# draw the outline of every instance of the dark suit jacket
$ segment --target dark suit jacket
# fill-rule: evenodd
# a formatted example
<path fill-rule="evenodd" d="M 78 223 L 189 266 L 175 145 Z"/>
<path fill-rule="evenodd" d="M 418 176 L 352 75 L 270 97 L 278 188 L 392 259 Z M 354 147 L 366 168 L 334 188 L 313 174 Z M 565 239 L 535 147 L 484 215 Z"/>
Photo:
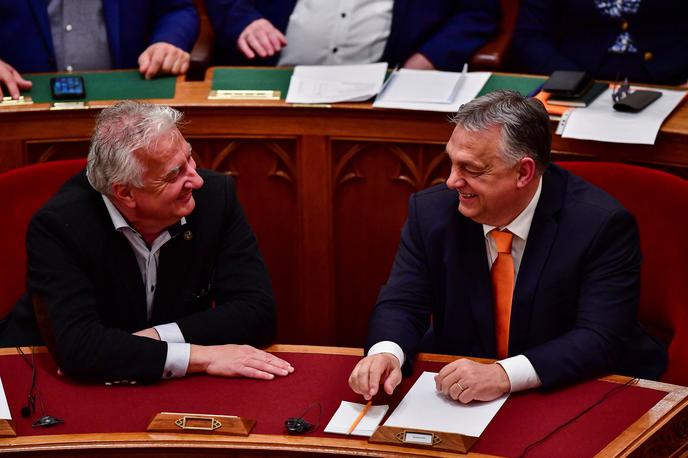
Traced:
<path fill-rule="evenodd" d="M 438 69 L 459 71 L 477 49 L 486 42 L 498 29 L 500 8 L 498 0 L 432 0 L 421 2 L 414 0 L 394 0 L 391 30 L 381 61 L 388 62 L 391 66 L 401 65 L 414 53 L 419 52 L 426 56 Z M 206 0 L 208 14 L 214 28 L 219 49 L 217 54 L 220 64 L 235 65 L 276 65 L 279 56 L 263 59 L 246 60 L 236 46 L 237 39 L 247 25 L 259 18 L 265 18 L 285 34 L 289 19 L 297 0 Z"/>
<path fill-rule="evenodd" d="M 629 77 L 632 81 L 669 84 L 683 84 L 688 78 L 688 33 L 685 22 L 688 15 L 688 3 L 683 0 L 642 0 L 638 13 L 627 17 L 628 29 L 638 50 L 637 54 L 609 61 L 607 49 L 614 44 L 616 38 L 621 32 L 621 20 L 602 15 L 591 0 L 523 0 L 520 5 L 519 16 L 512 44 L 515 59 L 523 71 L 542 74 L 549 74 L 556 70 L 586 70 L 597 78 L 612 80 Z M 650 51 L 652 58 L 646 61 L 643 56 Z"/>
<path fill-rule="evenodd" d="M 199 31 L 199 19 L 192 0 L 103 0 L 103 10 L 112 62 L 112 68 L 138 68 L 138 56 L 151 44 L 157 42 L 166 42 L 188 51 L 192 48 Z M 0 60 L 4 60 L 21 73 L 57 71 L 49 19 L 46 7 L 46 0 L 0 0 Z"/>
<path fill-rule="evenodd" d="M 187 342 L 204 345 L 234 343 L 260 345 L 268 343 L 273 337 L 275 329 L 275 309 L 268 273 L 258 249 L 256 240 L 237 200 L 232 179 L 214 172 L 198 170 L 205 182 L 202 188 L 194 192 L 196 206 L 184 226 L 174 225 L 170 230 L 175 236 L 161 248 L 152 319 L 147 321 L 144 285 L 134 254 L 125 236 L 115 229 L 100 194 L 90 187 L 83 172 L 70 180 L 32 219 L 27 236 L 28 268 L 27 282 L 29 294 L 41 296 L 49 326 L 45 336 L 47 341 L 54 339 L 53 355 L 65 374 L 99 380 L 152 380 L 161 378 L 167 352 L 167 343 L 135 336 L 130 333 L 159 324 L 176 321 Z M 15 307 L 2 337 L 3 344 L 17 345 L 37 336 L 30 298 L 25 295 Z"/>
<path fill-rule="evenodd" d="M 543 188 L 534 216 L 515 287 L 510 328 L 509 355 L 524 354 L 531 362 L 545 387 L 621 370 L 656 379 L 666 367 L 666 351 L 641 331 L 635 321 L 639 295 L 641 259 L 636 221 L 621 205 L 606 193 L 556 166 L 550 166 L 543 178 Z M 398 343 L 407 355 L 425 351 L 491 358 L 496 358 L 496 347 L 490 277 L 482 225 L 462 216 L 457 210 L 458 194 L 444 185 L 439 185 L 411 196 L 408 217 L 388 283 L 383 286 L 371 319 L 366 350 L 379 341 L 388 340 Z"/>

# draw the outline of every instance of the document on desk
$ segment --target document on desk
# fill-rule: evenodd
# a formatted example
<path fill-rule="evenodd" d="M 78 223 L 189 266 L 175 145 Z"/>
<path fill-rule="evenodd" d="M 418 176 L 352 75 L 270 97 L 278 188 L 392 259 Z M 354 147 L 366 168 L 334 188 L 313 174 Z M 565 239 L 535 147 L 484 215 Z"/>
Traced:
<path fill-rule="evenodd" d="M 423 372 L 416 382 L 384 424 L 386 426 L 421 429 L 439 432 L 455 433 L 475 437 L 479 437 L 509 396 L 507 394 L 495 400 L 487 402 L 474 401 L 468 404 L 463 404 L 452 399 L 437 391 L 435 387 L 434 377 L 437 373 Z"/>
<path fill-rule="evenodd" d="M 343 401 L 324 430 L 326 433 L 349 434 L 349 430 L 356 421 L 365 408 L 365 404 L 361 404 Z M 351 435 L 363 436 L 370 437 L 378 427 L 389 407 L 388 405 L 378 405 L 369 407 L 352 432 Z"/>
<path fill-rule="evenodd" d="M 427 111 L 456 112 L 461 105 L 475 98 L 492 74 L 488 72 L 448 72 L 425 70 L 402 69 L 393 73 L 373 104 L 376 108 L 392 108 Z"/>
<path fill-rule="evenodd" d="M 613 110 L 612 89 L 605 91 L 587 107 L 572 110 L 566 119 L 561 137 L 578 139 L 631 144 L 654 144 L 661 125 L 668 116 L 684 98 L 686 91 L 680 91 L 654 88 L 652 89 L 661 92 L 662 96 L 639 113 L 631 113 L 621 112 Z"/>
<path fill-rule="evenodd" d="M 9 408 L 1 378 L 0 379 L 0 420 L 11 420 L 11 414 Z"/>
<path fill-rule="evenodd" d="M 363 101 L 369 99 L 378 93 L 383 84 L 388 64 L 383 62 L 373 64 L 351 65 L 296 66 L 292 75 L 286 99 L 286 103 L 331 103 L 353 101 Z"/>

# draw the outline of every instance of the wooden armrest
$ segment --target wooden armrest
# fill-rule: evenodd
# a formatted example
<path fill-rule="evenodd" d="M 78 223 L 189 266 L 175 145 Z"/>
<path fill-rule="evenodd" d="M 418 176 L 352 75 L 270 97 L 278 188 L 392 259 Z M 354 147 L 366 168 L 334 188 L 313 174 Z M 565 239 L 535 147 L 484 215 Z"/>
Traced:
<path fill-rule="evenodd" d="M 502 17 L 498 34 L 476 52 L 470 60 L 469 67 L 472 70 L 497 70 L 501 69 L 504 63 L 508 49 L 510 45 L 517 18 L 519 0 L 501 0 Z"/>
<path fill-rule="evenodd" d="M 199 36 L 191 52 L 190 59 L 190 64 L 186 76 L 186 81 L 202 81 L 205 75 L 206 69 L 211 66 L 214 52 L 214 33 L 206 12 L 204 0 L 195 0 L 195 4 L 200 18 L 200 31 Z"/>

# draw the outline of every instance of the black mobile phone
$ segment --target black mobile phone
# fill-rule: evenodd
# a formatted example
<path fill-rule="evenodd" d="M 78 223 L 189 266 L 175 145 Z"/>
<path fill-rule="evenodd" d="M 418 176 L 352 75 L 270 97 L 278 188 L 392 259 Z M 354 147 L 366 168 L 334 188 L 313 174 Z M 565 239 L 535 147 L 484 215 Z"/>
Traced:
<path fill-rule="evenodd" d="M 614 110 L 625 112 L 637 113 L 641 111 L 663 95 L 660 91 L 647 90 L 636 90 L 613 105 Z"/>
<path fill-rule="evenodd" d="M 61 76 L 57 77 L 50 78 L 50 86 L 53 99 L 58 100 L 66 100 L 81 99 L 85 98 L 86 94 L 84 81 L 81 76 Z"/>

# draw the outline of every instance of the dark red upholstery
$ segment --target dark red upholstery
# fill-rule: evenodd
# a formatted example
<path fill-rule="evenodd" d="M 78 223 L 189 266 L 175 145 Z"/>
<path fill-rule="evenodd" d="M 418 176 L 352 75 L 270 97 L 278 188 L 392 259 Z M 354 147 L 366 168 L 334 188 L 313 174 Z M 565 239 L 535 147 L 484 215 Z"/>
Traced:
<path fill-rule="evenodd" d="M 85 159 L 57 161 L 23 167 L 0 174 L 0 213 L 4 221 L 0 225 L 0 253 L 2 253 L 2 262 L 0 268 L 0 320 L 6 317 L 25 289 L 26 258 L 25 243 L 25 236 L 29 221 L 35 212 L 49 199 L 68 178 L 75 174 L 85 166 Z"/>
<path fill-rule="evenodd" d="M 649 331 L 669 344 L 669 368 L 661 380 L 682 385 L 688 385 L 688 189 L 688 181 L 673 175 L 653 169 L 616 163 L 564 162 L 561 166 L 604 189 L 616 198 L 636 217 L 639 228 L 643 258 L 639 318 Z"/>

